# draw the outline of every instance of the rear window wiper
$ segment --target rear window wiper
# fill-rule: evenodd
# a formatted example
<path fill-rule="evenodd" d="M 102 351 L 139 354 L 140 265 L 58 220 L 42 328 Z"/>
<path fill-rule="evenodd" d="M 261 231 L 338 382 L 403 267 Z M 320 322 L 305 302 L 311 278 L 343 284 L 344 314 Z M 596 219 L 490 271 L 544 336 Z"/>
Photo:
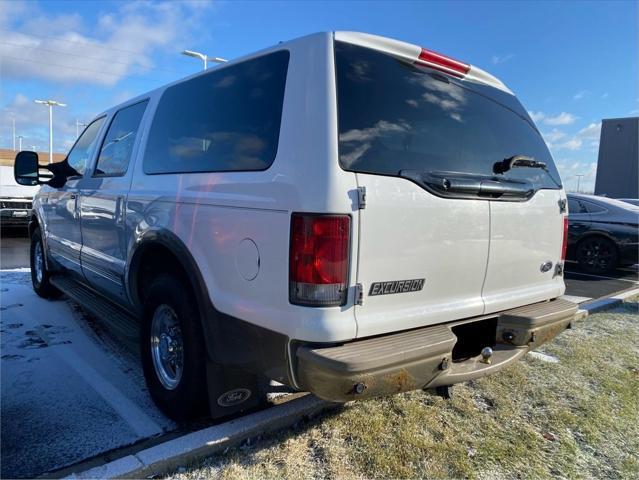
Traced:
<path fill-rule="evenodd" d="M 534 158 L 522 155 L 515 155 L 498 162 L 493 165 L 493 170 L 495 174 L 503 174 L 513 168 L 519 167 L 536 168 L 542 169 L 555 184 L 557 187 L 562 188 L 561 182 L 555 179 L 549 170 L 545 162 L 535 160 Z"/>
<path fill-rule="evenodd" d="M 540 168 L 546 171 L 547 167 L 545 162 L 538 161 L 531 157 L 526 156 L 522 155 L 516 155 L 497 162 L 493 165 L 493 169 L 494 173 L 498 174 L 502 174 L 508 171 L 513 168 L 517 167 Z"/>

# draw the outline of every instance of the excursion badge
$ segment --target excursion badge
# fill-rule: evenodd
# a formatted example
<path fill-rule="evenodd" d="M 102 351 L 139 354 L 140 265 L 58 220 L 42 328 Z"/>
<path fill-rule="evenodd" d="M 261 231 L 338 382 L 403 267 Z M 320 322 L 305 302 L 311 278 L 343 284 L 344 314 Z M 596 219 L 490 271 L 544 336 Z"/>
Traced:
<path fill-rule="evenodd" d="M 425 280 L 423 277 L 422 279 L 401 280 L 397 281 L 376 282 L 372 283 L 369 292 L 369 296 L 374 296 L 391 294 L 406 293 L 420 291 L 424 288 Z"/>

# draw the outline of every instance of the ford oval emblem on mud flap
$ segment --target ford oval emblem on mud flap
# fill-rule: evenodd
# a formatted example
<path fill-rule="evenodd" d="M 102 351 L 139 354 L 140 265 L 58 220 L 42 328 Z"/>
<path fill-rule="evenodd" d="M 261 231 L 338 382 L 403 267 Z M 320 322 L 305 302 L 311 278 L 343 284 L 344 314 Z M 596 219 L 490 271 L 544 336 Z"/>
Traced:
<path fill-rule="evenodd" d="M 544 263 L 540 266 L 541 273 L 542 272 L 544 273 L 547 272 L 552 268 L 553 264 L 551 261 L 548 261 Z"/>
<path fill-rule="evenodd" d="M 251 391 L 245 388 L 239 388 L 223 393 L 217 400 L 218 405 L 225 407 L 229 407 L 237 405 L 249 399 L 251 395 Z"/>

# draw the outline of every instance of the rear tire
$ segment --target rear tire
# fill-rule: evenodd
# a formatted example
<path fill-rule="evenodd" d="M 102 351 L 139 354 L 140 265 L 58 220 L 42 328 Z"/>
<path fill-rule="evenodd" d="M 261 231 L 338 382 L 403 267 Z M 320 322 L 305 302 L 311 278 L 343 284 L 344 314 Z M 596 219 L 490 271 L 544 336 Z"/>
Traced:
<path fill-rule="evenodd" d="M 186 282 L 169 274 L 162 274 L 151 281 L 144 297 L 144 313 L 141 327 L 140 344 L 142 364 L 149 392 L 160 409 L 169 417 L 177 421 L 183 421 L 195 419 L 205 414 L 208 404 L 206 372 L 206 352 L 204 343 L 200 316 L 194 296 Z"/>
<path fill-rule="evenodd" d="M 40 229 L 38 226 L 34 230 L 31 236 L 30 251 L 30 260 L 31 276 L 33 288 L 37 295 L 46 299 L 55 299 L 61 296 L 62 292 L 55 287 L 50 282 L 50 273 L 46 267 L 45 250 Z"/>
<path fill-rule="evenodd" d="M 616 268 L 618 264 L 618 254 L 616 246 L 613 242 L 606 238 L 599 236 L 592 236 L 584 239 L 578 244 L 576 252 L 576 258 L 581 269 L 592 274 L 601 274 L 606 273 Z"/>

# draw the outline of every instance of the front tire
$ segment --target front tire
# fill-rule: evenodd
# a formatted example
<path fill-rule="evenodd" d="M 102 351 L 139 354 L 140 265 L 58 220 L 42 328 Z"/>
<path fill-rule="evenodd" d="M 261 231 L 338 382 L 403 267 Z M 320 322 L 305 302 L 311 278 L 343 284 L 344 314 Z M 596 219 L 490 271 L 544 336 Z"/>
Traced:
<path fill-rule="evenodd" d="M 177 421 L 183 421 L 195 419 L 205 414 L 208 403 L 206 376 L 206 353 L 204 344 L 200 317 L 193 294 L 185 281 L 166 274 L 162 274 L 151 282 L 144 298 L 144 313 L 141 327 L 140 344 L 142 363 L 145 377 L 150 394 L 160 409 L 169 417 Z"/>
<path fill-rule="evenodd" d="M 50 282 L 50 272 L 46 269 L 45 251 L 40 228 L 36 227 L 31 235 L 30 254 L 30 258 L 31 276 L 33 288 L 37 295 L 46 299 L 54 299 L 61 296 L 62 292 L 55 287 Z"/>
<path fill-rule="evenodd" d="M 580 268 L 587 272 L 594 274 L 601 274 L 606 273 L 617 267 L 618 263 L 618 256 L 617 249 L 614 243 L 606 238 L 599 236 L 591 236 L 583 240 L 578 244 L 576 252 L 576 258 L 579 264 Z"/>

